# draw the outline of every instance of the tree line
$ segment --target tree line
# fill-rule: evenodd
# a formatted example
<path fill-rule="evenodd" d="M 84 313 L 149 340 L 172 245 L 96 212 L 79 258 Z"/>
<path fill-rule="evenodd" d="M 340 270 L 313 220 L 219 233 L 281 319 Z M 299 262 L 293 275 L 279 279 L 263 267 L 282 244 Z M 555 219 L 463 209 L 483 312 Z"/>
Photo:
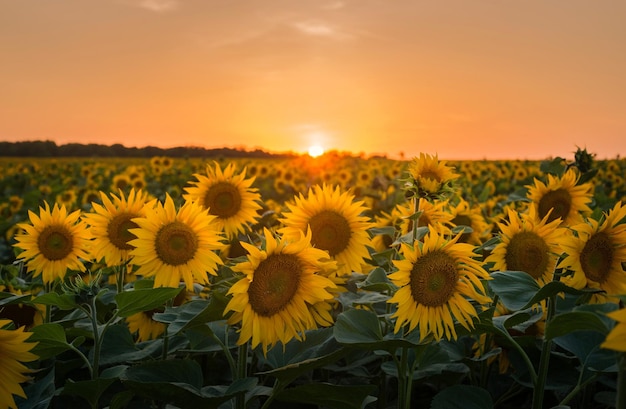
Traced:
<path fill-rule="evenodd" d="M 258 149 L 250 151 L 230 148 L 218 148 L 210 149 L 199 147 L 185 147 L 163 148 L 149 146 L 140 148 L 134 147 L 127 147 L 120 144 L 107 145 L 99 144 L 87 144 L 71 143 L 58 145 L 53 141 L 0 142 L 0 156 L 11 157 L 130 157 L 134 158 L 141 157 L 151 158 L 156 156 L 179 157 L 252 157 L 256 158 L 273 157 L 288 157 L 296 155 L 290 153 L 274 154 Z"/>

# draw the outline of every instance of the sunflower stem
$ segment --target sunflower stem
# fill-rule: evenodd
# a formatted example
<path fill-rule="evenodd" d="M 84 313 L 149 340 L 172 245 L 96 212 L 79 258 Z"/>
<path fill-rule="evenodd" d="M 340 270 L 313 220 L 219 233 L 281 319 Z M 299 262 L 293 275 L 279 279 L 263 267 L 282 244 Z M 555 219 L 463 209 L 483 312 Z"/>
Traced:
<path fill-rule="evenodd" d="M 248 373 L 247 368 L 248 347 L 248 343 L 246 342 L 239 346 L 239 350 L 237 366 L 237 379 L 240 380 L 246 378 Z M 236 409 L 245 409 L 246 405 L 245 398 L 245 392 L 241 392 L 235 397 L 236 405 Z"/>
<path fill-rule="evenodd" d="M 545 339 L 545 335 L 544 337 L 536 380 L 534 383 L 532 406 L 533 409 L 541 409 L 543 404 L 544 395 L 548 372 L 552 345 L 552 339 Z M 547 306 L 547 313 L 545 323 L 545 329 L 547 329 L 556 310 L 556 295 L 552 295 L 546 300 Z M 553 281 L 560 281 L 560 275 L 555 272 L 553 277 Z"/>
<path fill-rule="evenodd" d="M 124 285 L 126 269 L 126 263 L 124 263 L 117 269 L 117 283 L 116 281 L 117 287 L 117 293 L 119 294 L 123 292 L 124 290 Z"/>
<path fill-rule="evenodd" d="M 99 364 L 101 344 L 101 335 L 98 330 L 97 314 L 96 303 L 96 297 L 94 296 L 91 301 L 90 310 L 90 317 L 92 325 L 94 336 L 94 354 L 92 366 L 93 368 L 92 377 L 93 381 L 99 377 Z M 102 335 L 104 335 L 104 330 Z"/>
<path fill-rule="evenodd" d="M 626 352 L 622 352 L 619 357 L 618 366 L 619 364 L 618 373 L 617 384 L 617 388 L 616 409 L 626 409 Z"/>

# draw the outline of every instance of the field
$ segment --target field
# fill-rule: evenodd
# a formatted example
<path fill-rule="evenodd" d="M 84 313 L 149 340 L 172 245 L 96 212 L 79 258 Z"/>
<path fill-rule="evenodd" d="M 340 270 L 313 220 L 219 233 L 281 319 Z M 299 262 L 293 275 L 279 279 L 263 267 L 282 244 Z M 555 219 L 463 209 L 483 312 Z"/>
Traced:
<path fill-rule="evenodd" d="M 626 311 L 622 309 L 626 294 L 626 159 L 597 160 L 581 149 L 572 157 L 539 161 L 449 161 L 426 154 L 406 161 L 327 154 L 314 158 L 305 155 L 294 159 L 208 158 L 99 159 L 95 158 L 0 158 L 0 368 L 9 368 L 0 378 L 0 407 L 37 408 L 382 408 L 626 408 Z"/>

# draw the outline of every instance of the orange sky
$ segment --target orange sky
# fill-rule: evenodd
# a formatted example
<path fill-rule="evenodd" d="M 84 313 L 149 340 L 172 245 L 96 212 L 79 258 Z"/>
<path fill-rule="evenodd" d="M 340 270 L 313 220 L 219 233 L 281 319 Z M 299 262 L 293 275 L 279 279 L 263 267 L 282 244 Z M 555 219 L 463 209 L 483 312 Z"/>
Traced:
<path fill-rule="evenodd" d="M 626 156 L 626 4 L 624 0 L 482 0 L 355 0 L 351 1 L 257 0 L 0 0 L 0 141 L 49 139 L 61 143 L 121 143 L 127 146 L 186 146 L 259 148 L 271 151 L 306 151 L 310 145 L 358 153 L 415 156 L 420 152 L 437 153 L 441 159 L 541 159 L 555 155 L 571 158 L 577 146 L 585 147 L 600 158 Z"/>

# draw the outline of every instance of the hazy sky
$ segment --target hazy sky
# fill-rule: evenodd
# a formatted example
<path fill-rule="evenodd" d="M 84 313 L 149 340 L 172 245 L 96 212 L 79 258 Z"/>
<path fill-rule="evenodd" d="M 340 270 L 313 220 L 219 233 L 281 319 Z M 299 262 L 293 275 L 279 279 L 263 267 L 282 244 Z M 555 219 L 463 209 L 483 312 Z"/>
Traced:
<path fill-rule="evenodd" d="M 121 143 L 127 146 L 186 146 L 259 148 L 271 151 L 306 151 L 310 145 L 321 144 L 325 149 L 413 157 L 424 151 L 446 159 L 541 159 L 551 156 L 572 157 L 577 145 L 601 157 L 626 156 L 626 0 L 430 0 L 426 1 L 390 0 L 317 1 L 289 0 L 0 0 L 0 141 L 51 139 L 59 143 Z"/>

